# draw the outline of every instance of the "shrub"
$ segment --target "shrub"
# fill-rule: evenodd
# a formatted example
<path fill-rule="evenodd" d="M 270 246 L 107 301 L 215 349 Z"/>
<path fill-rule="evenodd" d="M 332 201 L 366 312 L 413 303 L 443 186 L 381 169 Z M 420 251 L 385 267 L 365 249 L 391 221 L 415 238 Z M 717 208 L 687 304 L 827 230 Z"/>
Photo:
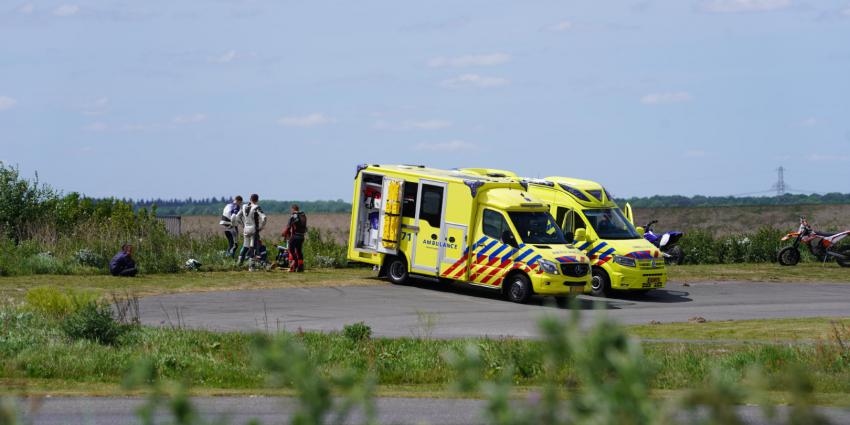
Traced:
<path fill-rule="evenodd" d="M 96 342 L 105 345 L 113 345 L 117 342 L 118 338 L 126 332 L 128 327 L 117 322 L 113 317 L 111 307 L 107 304 L 102 304 L 95 302 L 89 302 L 75 312 L 66 317 L 61 326 L 63 332 L 70 338 L 76 340 L 84 339 Z"/>
<path fill-rule="evenodd" d="M 370 327 L 363 322 L 358 322 L 353 324 L 345 325 L 343 329 L 343 333 L 346 338 L 355 343 L 367 340 L 371 337 L 372 333 L 371 327 Z"/>
<path fill-rule="evenodd" d="M 685 253 L 685 261 L 689 263 L 700 264 L 715 264 L 721 262 L 718 253 L 718 248 L 711 233 L 701 230 L 697 230 L 685 234 L 680 241 L 681 246 Z"/>
<path fill-rule="evenodd" d="M 308 267 L 342 267 L 347 265 L 347 245 L 338 243 L 330 231 L 322 231 L 312 227 L 308 232 L 305 242 L 304 250 L 305 262 Z"/>
<path fill-rule="evenodd" d="M 84 266 L 97 268 L 101 268 L 106 266 L 106 262 L 105 258 L 101 255 L 87 248 L 83 248 L 74 253 L 74 259 L 77 264 Z"/>

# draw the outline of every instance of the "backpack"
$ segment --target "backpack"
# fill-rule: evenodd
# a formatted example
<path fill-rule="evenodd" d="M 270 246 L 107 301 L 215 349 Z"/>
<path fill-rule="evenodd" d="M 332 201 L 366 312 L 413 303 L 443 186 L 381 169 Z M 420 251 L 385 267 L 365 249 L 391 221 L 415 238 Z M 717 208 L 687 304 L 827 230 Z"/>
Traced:
<path fill-rule="evenodd" d="M 307 233 L 308 228 L 307 225 L 307 217 L 305 213 L 300 211 L 294 215 L 291 219 L 291 225 L 293 229 L 293 233 L 302 235 Z"/>

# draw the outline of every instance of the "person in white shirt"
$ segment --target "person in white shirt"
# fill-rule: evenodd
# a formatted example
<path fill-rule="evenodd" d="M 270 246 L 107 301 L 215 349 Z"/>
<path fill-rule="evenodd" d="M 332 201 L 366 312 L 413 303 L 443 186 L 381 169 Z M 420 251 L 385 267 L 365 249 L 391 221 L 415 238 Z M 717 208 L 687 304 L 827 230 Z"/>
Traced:
<path fill-rule="evenodd" d="M 223 228 L 226 237 L 228 242 L 228 248 L 225 256 L 231 257 L 235 256 L 238 245 L 238 238 L 237 234 L 238 230 L 238 225 L 235 225 L 233 221 L 236 215 L 238 214 L 242 207 L 243 199 L 241 196 L 236 196 L 231 203 L 229 203 L 225 206 L 219 223 Z"/>
<path fill-rule="evenodd" d="M 236 215 L 232 221 L 236 225 L 243 225 L 243 245 L 240 251 L 238 259 L 239 266 L 244 262 L 245 258 L 249 258 L 254 256 L 255 248 L 257 248 L 260 237 L 260 232 L 265 226 L 267 217 L 263 212 L 259 205 L 259 198 L 257 194 L 250 195 L 250 203 L 243 206 L 241 210 Z"/>

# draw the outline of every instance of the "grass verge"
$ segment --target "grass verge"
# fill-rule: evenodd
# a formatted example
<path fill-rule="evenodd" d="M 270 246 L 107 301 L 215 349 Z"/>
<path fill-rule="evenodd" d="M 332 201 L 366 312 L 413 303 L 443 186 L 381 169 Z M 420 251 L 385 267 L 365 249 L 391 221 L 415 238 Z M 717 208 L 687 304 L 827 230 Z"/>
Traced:
<path fill-rule="evenodd" d="M 813 342 L 832 338 L 844 328 L 850 327 L 850 318 L 846 317 L 838 318 L 822 318 L 795 318 L 783 319 L 727 321 L 696 323 L 673 323 L 626 326 L 627 331 L 632 335 L 645 339 L 676 340 L 691 340 L 708 341 L 715 340 L 764 341 L 791 342 L 798 341 Z"/>
<path fill-rule="evenodd" d="M 8 309 L 3 311 L 0 334 L 0 387 L 15 393 L 42 392 L 103 394 L 114 392 L 132 366 L 142 363 L 149 364 L 157 377 L 188 383 L 199 394 L 278 394 L 266 390 L 266 373 L 256 365 L 255 345 L 270 335 L 144 327 L 135 327 L 110 346 L 86 340 L 71 340 L 61 329 L 59 320 L 23 310 Z M 333 376 L 346 369 L 359 374 L 372 373 L 385 394 L 438 396 L 447 393 L 456 376 L 443 354 L 461 352 L 471 345 L 480 351 L 485 378 L 497 378 L 504 370 L 512 370 L 512 380 L 516 385 L 530 387 L 544 384 L 551 378 L 544 363 L 546 348 L 544 341 L 478 338 L 439 340 L 416 338 L 378 338 L 354 340 L 340 333 L 305 332 L 294 334 L 322 375 Z M 706 381 L 713 370 L 719 369 L 729 376 L 740 380 L 751 366 L 760 365 L 768 376 L 784 374 L 789 368 L 799 368 L 811 375 L 817 393 L 850 394 L 850 332 L 812 344 L 735 344 L 643 343 L 647 366 L 657 371 L 650 383 L 652 390 L 657 392 L 685 390 Z M 556 371 L 559 382 L 575 382 L 577 373 L 570 361 Z M 784 389 L 776 386 L 770 389 L 779 391 Z"/>
<path fill-rule="evenodd" d="M 787 267 L 769 263 L 745 264 L 721 264 L 668 266 L 668 281 L 678 283 L 710 281 L 741 281 L 764 282 L 823 282 L 850 283 L 850 269 L 840 267 L 833 262 L 824 264 L 816 263 L 801 263 L 797 266 Z"/>
<path fill-rule="evenodd" d="M 29 289 L 46 286 L 53 287 L 61 290 L 70 289 L 93 292 L 99 294 L 121 293 L 130 291 L 139 296 L 144 296 L 169 293 L 251 289 L 322 286 L 385 285 L 385 281 L 375 278 L 375 272 L 366 268 L 348 268 L 344 269 L 316 269 L 303 273 L 288 273 L 284 271 L 258 272 L 185 272 L 174 274 L 163 274 L 143 275 L 133 278 L 119 278 L 104 275 L 86 276 L 64 275 L 37 275 L 6 277 L 0 277 L 0 298 L 19 300 Z"/>

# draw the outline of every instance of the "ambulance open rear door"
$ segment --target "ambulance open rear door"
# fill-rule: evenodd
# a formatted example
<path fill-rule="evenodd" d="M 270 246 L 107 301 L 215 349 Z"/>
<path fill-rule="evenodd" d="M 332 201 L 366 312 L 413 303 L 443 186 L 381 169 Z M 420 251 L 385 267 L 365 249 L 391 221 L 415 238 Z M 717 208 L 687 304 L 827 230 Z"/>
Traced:
<path fill-rule="evenodd" d="M 386 254 L 396 255 L 398 251 L 401 234 L 401 218 L 404 181 L 400 179 L 383 176 L 382 195 L 383 202 L 379 211 L 378 238 L 377 251 Z"/>

